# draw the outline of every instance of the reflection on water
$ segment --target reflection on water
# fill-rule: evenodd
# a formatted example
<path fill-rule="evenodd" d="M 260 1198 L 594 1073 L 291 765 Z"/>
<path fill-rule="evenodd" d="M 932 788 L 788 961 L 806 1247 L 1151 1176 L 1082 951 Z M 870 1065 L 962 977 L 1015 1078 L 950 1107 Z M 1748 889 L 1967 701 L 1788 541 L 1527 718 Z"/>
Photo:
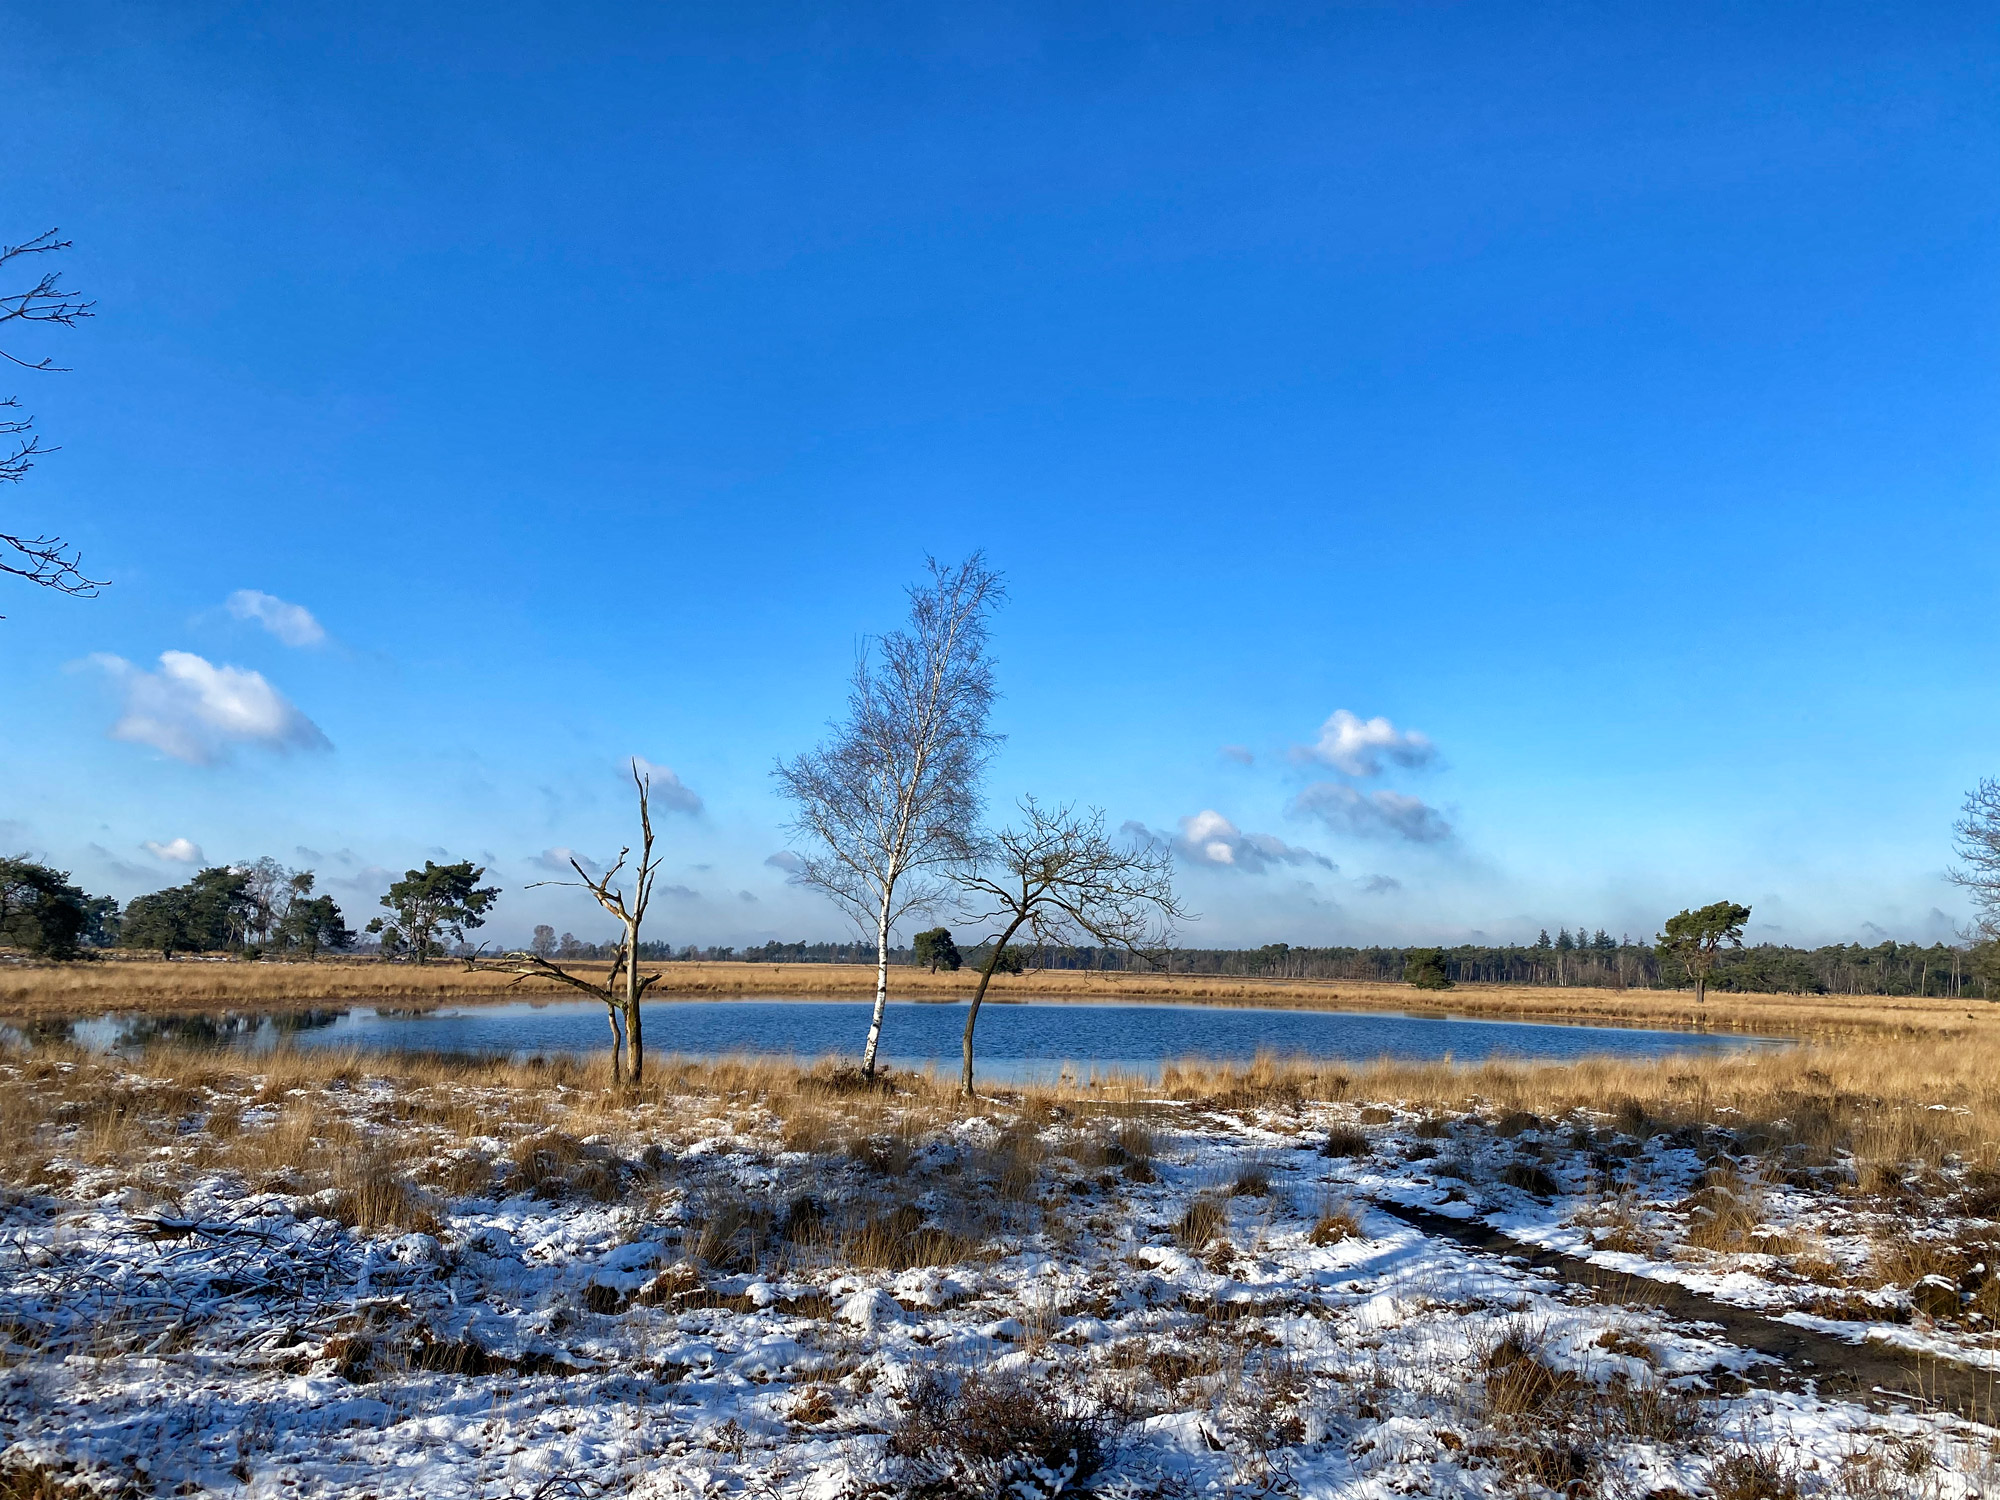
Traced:
<path fill-rule="evenodd" d="M 978 1038 L 982 1076 L 1013 1081 L 1114 1072 L 1157 1077 L 1162 1061 L 1182 1057 L 1248 1061 L 1259 1053 L 1355 1061 L 1386 1057 L 1409 1060 L 1520 1058 L 1567 1060 L 1597 1053 L 1638 1059 L 1771 1044 L 1765 1039 L 1730 1035 L 1458 1019 L 1430 1016 L 1164 1005 L 1029 1003 L 993 1005 L 981 1011 Z M 105 1017 L 25 1026 L 18 1034 L 28 1041 L 68 1039 L 99 1050 L 136 1050 L 161 1041 L 263 1051 L 280 1045 L 511 1056 L 599 1051 L 608 1043 L 603 1006 L 589 1001 L 469 1006 L 324 1008 L 297 1012 Z M 868 1002 L 753 1000 L 652 1002 L 643 1007 L 649 1053 L 700 1057 L 745 1053 L 811 1058 L 859 1052 L 870 1008 Z M 964 1004 L 892 1003 L 884 1028 L 884 1053 L 896 1067 L 955 1066 L 966 1013 Z"/>
<path fill-rule="evenodd" d="M 272 1013 L 216 1013 L 181 1015 L 105 1016 L 90 1020 L 38 1024 L 26 1029 L 28 1039 L 66 1039 L 96 1050 L 135 1050 L 153 1043 L 243 1047 L 265 1051 L 286 1040 L 336 1025 L 353 1012 L 348 1009 L 325 1008 Z M 44 1027 L 56 1028 L 43 1037 Z"/>

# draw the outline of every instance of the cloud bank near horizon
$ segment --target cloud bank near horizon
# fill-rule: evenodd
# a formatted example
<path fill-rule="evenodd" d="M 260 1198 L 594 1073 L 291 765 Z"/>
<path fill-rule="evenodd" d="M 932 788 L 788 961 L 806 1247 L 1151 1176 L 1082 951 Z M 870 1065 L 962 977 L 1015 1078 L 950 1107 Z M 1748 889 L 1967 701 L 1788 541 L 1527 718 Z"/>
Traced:
<path fill-rule="evenodd" d="M 1315 865 L 1331 871 L 1338 868 L 1331 859 L 1317 851 L 1291 845 L 1273 835 L 1244 832 L 1218 811 L 1207 809 L 1179 819 L 1179 835 L 1165 835 L 1134 819 L 1122 824 L 1122 832 L 1147 842 L 1168 845 L 1178 858 L 1195 866 L 1260 874 L 1275 866 Z"/>

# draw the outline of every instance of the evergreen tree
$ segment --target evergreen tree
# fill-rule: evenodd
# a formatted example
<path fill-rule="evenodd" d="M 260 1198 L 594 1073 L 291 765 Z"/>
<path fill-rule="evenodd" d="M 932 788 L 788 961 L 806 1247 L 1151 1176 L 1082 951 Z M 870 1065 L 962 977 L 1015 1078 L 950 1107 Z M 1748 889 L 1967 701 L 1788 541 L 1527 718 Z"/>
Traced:
<path fill-rule="evenodd" d="M 919 966 L 927 966 L 933 974 L 941 967 L 950 972 L 958 971 L 963 963 L 963 957 L 948 928 L 941 926 L 915 934 L 913 941 L 914 962 Z"/>
<path fill-rule="evenodd" d="M 0 943 L 23 949 L 35 957 L 62 960 L 77 958 L 82 943 L 89 939 L 94 922 L 102 931 L 104 898 L 93 898 L 71 883 L 68 874 L 21 856 L 0 859 Z M 110 913 L 115 921 L 116 902 L 110 902 Z"/>
<path fill-rule="evenodd" d="M 1427 990 L 1441 990 L 1453 987 L 1446 958 L 1440 949 L 1433 948 L 1411 949 L 1404 971 L 1404 979 L 1415 988 Z"/>
<path fill-rule="evenodd" d="M 476 884 L 485 871 L 468 860 L 441 866 L 427 859 L 422 871 L 412 869 L 381 898 L 381 904 L 393 914 L 395 927 L 420 964 L 445 953 L 444 937 L 463 942 L 465 930 L 483 926 L 485 915 L 501 892 L 499 886 L 480 887 Z M 368 930 L 387 932 L 390 924 L 377 917 Z"/>

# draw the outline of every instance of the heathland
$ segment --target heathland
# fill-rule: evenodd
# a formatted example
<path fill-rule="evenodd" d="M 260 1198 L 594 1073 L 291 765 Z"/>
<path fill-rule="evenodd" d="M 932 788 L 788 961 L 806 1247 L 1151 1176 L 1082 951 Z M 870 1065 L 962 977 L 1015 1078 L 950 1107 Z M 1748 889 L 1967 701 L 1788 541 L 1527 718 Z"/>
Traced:
<path fill-rule="evenodd" d="M 151 1049 L 132 1059 L 51 1046 L 0 1053 L 0 1159 L 9 1272 L 0 1281 L 0 1462 L 13 1492 L 492 1495 L 1260 1495 L 1973 1496 L 2000 1486 L 1990 1382 L 2000 1363 L 2000 1035 L 1979 1003 L 1854 1007 L 1817 998 L 1751 1028 L 1807 1038 L 1791 1048 L 1637 1064 L 1168 1065 L 1161 1080 L 1020 1090 L 973 1102 L 922 1073 L 869 1084 L 835 1064 L 655 1060 L 643 1090 L 613 1090 L 601 1063 Z M 1153 999 L 1409 1006 L 1408 989 L 1155 990 Z M 1668 994 L 1490 995 L 1467 989 L 1437 997 L 1450 1009 L 1561 1000 L 1660 1025 Z M 115 1010 L 113 979 L 183 1003 L 152 965 L 81 966 L 73 996 Z M 812 992 L 787 970 L 783 987 L 713 971 L 692 994 Z M 279 965 L 174 965 L 196 985 L 287 974 Z M 9 1005 L 52 1003 L 41 971 L 7 971 Z M 478 975 L 419 970 L 437 1000 Z"/>

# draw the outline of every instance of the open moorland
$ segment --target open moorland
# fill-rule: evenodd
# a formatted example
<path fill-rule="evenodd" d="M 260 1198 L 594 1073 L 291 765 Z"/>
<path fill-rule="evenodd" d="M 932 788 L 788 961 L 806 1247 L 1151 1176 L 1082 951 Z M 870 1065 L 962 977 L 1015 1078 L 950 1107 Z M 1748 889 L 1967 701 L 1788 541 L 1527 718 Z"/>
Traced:
<path fill-rule="evenodd" d="M 1992 1395 L 2000 1357 L 2000 1042 L 1986 1029 L 1957 1036 L 1826 1043 L 1668 1064 L 1168 1067 L 1161 1082 L 964 1100 L 921 1074 L 870 1086 L 833 1066 L 655 1061 L 643 1091 L 613 1092 L 598 1064 L 151 1050 L 134 1061 L 57 1048 L 0 1053 L 0 1176 L 5 1176 L 0 1417 L 8 1493 L 505 1496 L 1446 1495 L 1951 1497 L 2000 1493 Z"/>
<path fill-rule="evenodd" d="M 1116 1001 L 1346 1010 L 1386 1010 L 1471 1017 L 1746 1032 L 1835 1039 L 1869 1035 L 1946 1036 L 2000 1034 L 2000 1006 L 1938 997 L 1711 993 L 1699 1006 L 1691 991 L 1465 984 L 1441 993 L 1396 983 L 1282 980 L 1148 973 L 1047 970 L 996 978 L 990 1000 Z M 344 960 L 282 962 L 189 957 L 167 962 L 108 957 L 68 964 L 0 963 L 0 1019 L 65 1019 L 116 1012 L 271 1011 L 341 1002 L 414 1006 L 572 996 L 557 983 L 443 961 L 425 965 Z M 862 998 L 872 995 L 876 970 L 867 965 L 672 962 L 663 965 L 651 998 Z M 897 966 L 891 972 L 891 994 L 900 999 L 963 999 L 976 981 L 972 975 Z M 572 964 L 578 974 L 604 973 L 608 964 Z"/>

